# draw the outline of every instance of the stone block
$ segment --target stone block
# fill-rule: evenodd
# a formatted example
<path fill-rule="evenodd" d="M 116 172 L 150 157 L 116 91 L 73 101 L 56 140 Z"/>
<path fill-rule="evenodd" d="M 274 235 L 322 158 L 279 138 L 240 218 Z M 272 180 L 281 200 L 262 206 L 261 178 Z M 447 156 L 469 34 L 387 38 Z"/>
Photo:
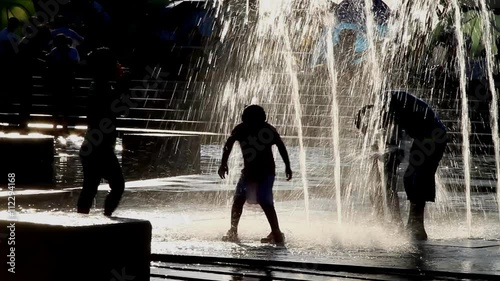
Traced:
<path fill-rule="evenodd" d="M 147 221 L 122 218 L 107 218 L 103 216 L 92 216 L 76 214 L 54 215 L 45 213 L 41 214 L 20 215 L 15 218 L 1 217 L 0 222 L 0 280 L 11 281 L 68 281 L 98 281 L 127 280 L 132 281 L 149 280 L 150 270 L 151 238 L 151 224 Z"/>

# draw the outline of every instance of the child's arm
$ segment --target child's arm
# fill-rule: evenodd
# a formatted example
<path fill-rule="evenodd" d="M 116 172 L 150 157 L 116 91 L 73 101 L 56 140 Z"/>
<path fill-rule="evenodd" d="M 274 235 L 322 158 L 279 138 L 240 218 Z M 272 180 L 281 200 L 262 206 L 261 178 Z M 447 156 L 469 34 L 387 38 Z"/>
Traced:
<path fill-rule="evenodd" d="M 285 164 L 286 169 L 285 171 L 287 179 L 288 180 L 290 180 L 292 177 L 292 169 L 291 171 L 289 156 L 286 147 L 281 138 L 277 134 L 276 142 L 277 143 L 275 143 L 282 158 Z"/>
<path fill-rule="evenodd" d="M 223 179 L 225 179 L 225 175 L 228 174 L 228 165 L 227 167 L 228 160 L 234 144 L 237 138 L 233 135 L 231 135 L 227 140 L 225 144 L 223 149 L 223 153 L 222 157 L 221 164 L 218 171 L 219 176 Z"/>

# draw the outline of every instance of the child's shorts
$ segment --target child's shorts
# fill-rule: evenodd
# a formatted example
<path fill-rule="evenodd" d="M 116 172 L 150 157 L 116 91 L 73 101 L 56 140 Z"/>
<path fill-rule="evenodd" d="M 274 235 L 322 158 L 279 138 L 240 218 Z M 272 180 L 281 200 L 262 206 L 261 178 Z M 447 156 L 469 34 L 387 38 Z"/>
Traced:
<path fill-rule="evenodd" d="M 234 200 L 242 200 L 253 199 L 254 198 L 247 198 L 247 191 L 254 186 L 251 185 L 254 185 L 256 189 L 256 200 L 258 204 L 265 205 L 273 205 L 274 203 L 273 195 L 273 191 L 272 191 L 275 178 L 276 177 L 272 175 L 267 177 L 260 181 L 246 180 L 242 175 L 237 184 L 235 193 Z M 250 203 L 256 203 L 254 202 L 250 202 L 252 200 L 249 200 L 249 204 Z"/>
<path fill-rule="evenodd" d="M 416 202 L 435 202 L 436 189 L 435 176 L 440 162 L 447 146 L 447 141 L 436 142 L 431 140 L 415 140 L 410 150 L 409 164 L 404 176 L 404 187 L 409 201 Z M 422 143 L 424 143 L 428 146 L 423 148 Z M 420 141 L 420 145 L 416 142 Z"/>

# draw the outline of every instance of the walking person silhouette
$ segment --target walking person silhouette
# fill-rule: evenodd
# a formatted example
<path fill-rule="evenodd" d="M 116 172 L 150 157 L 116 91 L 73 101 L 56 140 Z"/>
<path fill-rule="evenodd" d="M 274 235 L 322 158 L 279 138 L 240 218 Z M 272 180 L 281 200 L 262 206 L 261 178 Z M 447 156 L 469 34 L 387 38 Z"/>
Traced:
<path fill-rule="evenodd" d="M 121 198 L 125 187 L 124 179 L 121 167 L 115 153 L 115 146 L 117 137 L 116 122 L 116 113 L 113 109 L 113 103 L 120 100 L 122 87 L 113 88 L 111 81 L 116 80 L 120 72 L 118 63 L 109 48 L 99 48 L 90 53 L 88 57 L 88 64 L 93 77 L 93 81 L 88 99 L 88 105 L 87 122 L 88 126 L 84 141 L 80 150 L 80 156 L 83 168 L 83 187 L 78 200 L 78 213 L 89 213 L 93 200 L 96 195 L 101 179 L 105 179 L 109 183 L 110 191 L 105 200 L 104 209 L 104 215 L 111 216 L 119 204 Z M 120 81 L 127 81 L 124 78 Z"/>

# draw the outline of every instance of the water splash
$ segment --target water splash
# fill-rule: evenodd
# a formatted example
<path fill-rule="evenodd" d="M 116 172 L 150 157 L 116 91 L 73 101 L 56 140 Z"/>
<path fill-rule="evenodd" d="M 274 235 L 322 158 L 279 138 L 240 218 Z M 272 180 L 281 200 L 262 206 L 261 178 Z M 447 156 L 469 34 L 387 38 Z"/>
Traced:
<path fill-rule="evenodd" d="M 462 30 L 462 16 L 458 0 L 453 0 L 452 3 L 454 11 L 455 31 L 457 42 L 457 56 L 459 67 L 459 82 L 461 97 L 461 122 L 462 144 L 462 151 L 464 170 L 464 175 L 466 198 L 466 216 L 469 233 L 470 235 L 472 232 L 472 223 L 471 200 L 471 184 L 470 153 L 470 142 L 469 138 L 470 130 L 470 123 L 466 81 L 466 61 L 465 63 L 464 36 Z"/>
<path fill-rule="evenodd" d="M 337 218 L 339 225 L 342 221 L 342 207 L 341 176 L 340 133 L 339 107 L 337 93 L 337 72 L 334 65 L 335 63 L 335 59 L 333 49 L 333 29 L 328 31 L 327 42 L 327 63 L 330 80 L 332 107 L 331 105 L 332 131 L 333 159 L 334 163 L 334 175 L 337 210 Z"/>
<path fill-rule="evenodd" d="M 248 1 L 241 1 L 241 13 L 235 12 L 238 1 L 224 3 L 231 6 L 234 16 L 226 17 L 223 24 L 225 48 L 230 59 L 220 62 L 216 69 L 220 92 L 213 96 L 224 109 L 215 115 L 214 130 L 227 132 L 228 124 L 234 124 L 240 107 L 255 98 L 265 106 L 271 123 L 275 123 L 288 144 L 296 145 L 294 169 L 300 169 L 303 190 L 291 194 L 285 199 L 300 200 L 304 194 L 307 198 L 319 189 L 326 188 L 329 198 L 336 197 L 337 218 L 347 223 L 353 213 L 362 212 L 359 207 L 372 208 L 370 197 L 374 191 L 381 192 L 370 179 L 369 172 L 374 163 L 370 157 L 359 157 L 353 160 L 359 154 L 373 154 L 372 144 L 379 143 L 378 152 L 385 151 L 383 143 L 374 133 L 363 138 L 353 129 L 352 118 L 359 108 L 367 104 L 375 104 L 376 111 L 383 108 L 379 94 L 388 89 L 406 90 L 428 101 L 439 113 L 450 128 L 450 135 L 454 134 L 456 121 L 461 121 L 463 144 L 457 139 L 450 146 L 462 145 L 462 156 L 446 155 L 439 172 L 446 177 L 446 188 L 450 188 L 449 179 L 453 177 L 452 189 L 465 182 L 466 189 L 467 225 L 472 228 L 471 197 L 471 132 L 467 98 L 466 63 L 463 34 L 460 29 L 462 18 L 458 0 L 454 1 L 452 7 L 444 7 L 451 22 L 455 22 L 455 34 L 458 40 L 458 52 L 452 55 L 460 67 L 460 89 L 461 102 L 451 107 L 446 103 L 450 98 L 448 84 L 442 87 L 428 78 L 433 78 L 433 66 L 441 63 L 433 61 L 434 50 L 425 50 L 429 46 L 434 47 L 436 25 L 444 19 L 435 11 L 442 8 L 437 1 L 428 0 L 418 1 L 404 0 L 396 7 L 392 1 L 393 15 L 382 30 L 370 7 L 371 1 L 360 0 L 367 18 L 362 29 L 366 49 L 360 54 L 361 62 L 348 72 L 343 56 L 337 54 L 338 40 L 332 32 L 334 24 L 325 22 L 322 16 L 333 20 L 333 12 L 324 8 L 330 3 L 326 0 L 279 0 L 275 1 L 259 1 L 257 12 L 253 15 Z M 315 55 L 317 43 L 323 40 L 324 64 L 319 67 L 311 67 L 308 57 Z M 306 163 L 311 163 L 311 153 L 317 148 L 332 154 L 321 162 L 306 168 Z M 441 189 L 439 202 L 442 212 L 452 212 L 452 202 L 443 202 L 449 194 Z M 318 171 L 310 171 L 312 166 L 317 167 L 322 166 L 321 183 L 316 179 Z M 492 128 L 498 121 L 498 113 L 492 112 Z M 459 179 L 460 173 L 451 170 L 464 169 L 465 180 Z M 461 188 L 449 192 L 454 196 L 462 193 Z M 463 116 L 453 116 L 453 109 L 461 112 Z M 447 163 L 450 167 L 449 171 L 444 167 Z M 305 198 L 306 210 L 309 204 Z"/>
<path fill-rule="evenodd" d="M 303 137 L 302 114 L 299 91 L 299 84 L 296 72 L 294 68 L 294 58 L 293 58 L 289 35 L 286 29 L 284 29 L 285 31 L 284 35 L 285 57 L 287 68 L 287 72 L 289 73 L 291 81 L 292 99 L 294 107 L 295 115 L 295 122 L 297 126 L 297 132 L 299 144 L 299 156 L 301 177 L 303 188 L 304 200 L 306 216 L 308 223 L 310 218 L 309 215 L 309 186 L 307 178 L 306 159 L 306 154 Z"/>
<path fill-rule="evenodd" d="M 486 54 L 487 75 L 489 87 L 491 93 L 490 116 L 491 128 L 494 151 L 495 158 L 496 176 L 497 180 L 496 183 L 497 201 L 499 213 L 499 220 L 500 218 L 500 148 L 499 127 L 498 122 L 499 118 L 498 109 L 498 95 L 493 75 L 494 69 L 493 54 L 491 46 L 493 39 L 491 35 L 492 30 L 491 27 L 489 14 L 485 0 L 479 0 L 481 9 L 481 14 L 483 26 L 483 37 Z"/>

